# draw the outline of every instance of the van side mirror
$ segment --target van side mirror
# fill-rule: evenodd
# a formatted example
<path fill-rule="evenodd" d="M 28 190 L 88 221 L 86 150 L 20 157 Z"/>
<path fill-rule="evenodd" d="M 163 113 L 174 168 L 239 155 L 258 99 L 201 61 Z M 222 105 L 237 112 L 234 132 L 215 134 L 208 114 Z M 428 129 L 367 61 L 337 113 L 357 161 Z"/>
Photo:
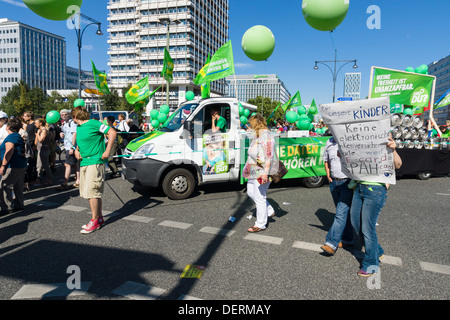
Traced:
<path fill-rule="evenodd" d="M 193 130 L 194 132 L 193 123 L 190 121 L 185 121 L 183 124 L 183 129 L 184 129 L 181 136 L 180 135 L 180 139 L 192 139 L 193 137 Z"/>

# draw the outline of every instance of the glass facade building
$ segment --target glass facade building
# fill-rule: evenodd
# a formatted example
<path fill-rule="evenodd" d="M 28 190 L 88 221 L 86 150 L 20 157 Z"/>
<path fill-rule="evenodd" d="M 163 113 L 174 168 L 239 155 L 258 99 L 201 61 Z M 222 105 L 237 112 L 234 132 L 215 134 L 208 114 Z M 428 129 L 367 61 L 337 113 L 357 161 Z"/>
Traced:
<path fill-rule="evenodd" d="M 205 63 L 208 54 L 212 55 L 224 44 L 228 41 L 228 22 L 229 0 L 108 0 L 108 6 L 109 60 L 108 64 L 110 69 L 108 77 L 110 86 L 119 89 L 134 83 L 148 75 L 149 79 L 150 89 L 155 89 L 166 82 L 160 75 L 163 66 L 164 49 L 169 41 L 169 52 L 174 62 L 174 79 L 170 86 L 170 106 L 172 110 L 181 102 L 185 100 L 185 91 L 193 91 L 196 95 L 200 95 L 200 87 L 193 84 L 193 80 Z M 226 82 L 222 79 L 211 83 L 211 95 L 224 95 Z M 166 103 L 165 89 L 163 95 L 160 90 L 151 101 L 150 109 Z M 167 37 L 168 26 L 166 21 L 170 21 L 169 28 L 169 39 Z"/>
<path fill-rule="evenodd" d="M 31 88 L 38 86 L 44 90 L 53 89 L 64 89 L 66 85 L 66 44 L 64 38 L 30 26 L 25 24 L 7 19 L 0 19 L 0 98 L 4 96 L 12 86 L 21 80 L 25 81 Z"/>
<path fill-rule="evenodd" d="M 360 100 L 361 80 L 361 73 L 345 73 L 344 80 L 344 97 L 350 97 L 354 99 L 352 100 Z"/>
<path fill-rule="evenodd" d="M 436 76 L 435 101 L 436 102 L 446 91 L 450 89 L 450 55 L 438 61 L 436 61 L 428 65 L 428 74 Z M 446 120 L 450 119 L 450 106 L 445 106 L 440 108 L 433 111 L 433 116 L 437 124 L 441 125 L 445 124 Z M 429 112 L 425 112 L 425 119 L 429 119 Z"/>
<path fill-rule="evenodd" d="M 250 99 L 256 98 L 257 96 L 268 97 L 275 101 L 279 101 L 283 103 L 287 102 L 290 98 L 290 94 L 285 85 L 278 77 L 276 74 L 258 75 L 234 75 L 226 77 L 227 86 L 226 95 L 232 97 L 237 97 L 238 100 L 246 102 Z"/>

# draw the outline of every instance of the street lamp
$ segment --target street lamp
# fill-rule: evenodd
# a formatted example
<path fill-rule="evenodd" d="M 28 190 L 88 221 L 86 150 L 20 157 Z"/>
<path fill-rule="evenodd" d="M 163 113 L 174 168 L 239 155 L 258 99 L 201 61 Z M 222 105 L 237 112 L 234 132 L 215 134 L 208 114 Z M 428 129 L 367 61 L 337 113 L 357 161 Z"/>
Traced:
<path fill-rule="evenodd" d="M 96 24 L 98 27 L 96 34 L 100 36 L 104 34 L 101 30 L 101 24 L 100 22 L 85 15 L 81 13 L 79 13 L 78 21 L 78 25 L 75 25 L 75 18 L 72 19 L 72 22 L 75 26 L 75 31 L 77 36 L 78 56 L 78 96 L 81 100 L 81 57 L 82 39 L 84 32 L 88 26 Z M 81 28 L 81 17 L 90 21 L 92 22 L 88 24 L 82 29 Z"/>
<path fill-rule="evenodd" d="M 315 63 L 314 70 L 318 70 L 318 65 L 319 63 L 324 65 L 328 67 L 332 73 L 333 79 L 333 104 L 335 101 L 335 88 L 336 84 L 337 76 L 340 70 L 346 65 L 353 62 L 353 67 L 354 69 L 358 68 L 357 63 L 356 65 L 357 60 L 336 60 L 337 56 L 337 51 L 335 48 L 335 59 L 330 61 L 315 61 Z M 344 63 L 337 71 L 336 69 L 338 61 L 339 63 L 344 62 Z M 331 67 L 326 62 L 330 62 L 334 63 L 334 67 L 332 70 Z"/>
<path fill-rule="evenodd" d="M 167 17 L 163 17 L 158 19 L 158 24 L 160 24 L 166 26 L 167 26 L 166 39 L 166 48 L 168 53 L 170 48 L 170 46 L 169 48 L 170 40 L 170 25 L 177 25 L 181 23 L 182 22 L 178 19 L 172 19 Z M 167 80 L 167 93 L 166 102 L 167 106 L 171 106 L 169 104 L 169 83 Z"/>

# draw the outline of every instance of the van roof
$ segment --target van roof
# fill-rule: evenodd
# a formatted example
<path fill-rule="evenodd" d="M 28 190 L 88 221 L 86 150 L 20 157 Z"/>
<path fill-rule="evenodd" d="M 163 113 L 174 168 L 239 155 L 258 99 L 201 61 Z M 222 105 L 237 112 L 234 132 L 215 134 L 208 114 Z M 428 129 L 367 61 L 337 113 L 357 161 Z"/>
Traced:
<path fill-rule="evenodd" d="M 217 100 L 218 101 L 231 101 L 236 103 L 239 102 L 241 103 L 243 107 L 248 109 L 252 111 L 256 111 L 257 107 L 257 106 L 250 104 L 245 102 L 239 101 L 235 98 L 231 97 L 210 97 L 212 98 L 197 99 L 189 101 L 184 102 L 184 103 L 189 102 L 201 103 L 204 102 Z"/>

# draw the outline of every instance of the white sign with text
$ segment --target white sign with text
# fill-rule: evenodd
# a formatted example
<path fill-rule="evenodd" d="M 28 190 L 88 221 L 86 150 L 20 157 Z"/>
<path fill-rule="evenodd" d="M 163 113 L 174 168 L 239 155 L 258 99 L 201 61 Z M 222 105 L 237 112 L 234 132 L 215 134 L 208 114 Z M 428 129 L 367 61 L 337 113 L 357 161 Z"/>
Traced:
<path fill-rule="evenodd" d="M 342 171 L 351 179 L 362 181 L 395 184 L 395 169 L 393 161 L 393 150 L 386 146 L 390 133 L 390 103 L 389 98 L 378 98 L 372 99 L 319 105 L 319 107 L 323 120 L 330 130 L 338 144 L 341 157 Z"/>

